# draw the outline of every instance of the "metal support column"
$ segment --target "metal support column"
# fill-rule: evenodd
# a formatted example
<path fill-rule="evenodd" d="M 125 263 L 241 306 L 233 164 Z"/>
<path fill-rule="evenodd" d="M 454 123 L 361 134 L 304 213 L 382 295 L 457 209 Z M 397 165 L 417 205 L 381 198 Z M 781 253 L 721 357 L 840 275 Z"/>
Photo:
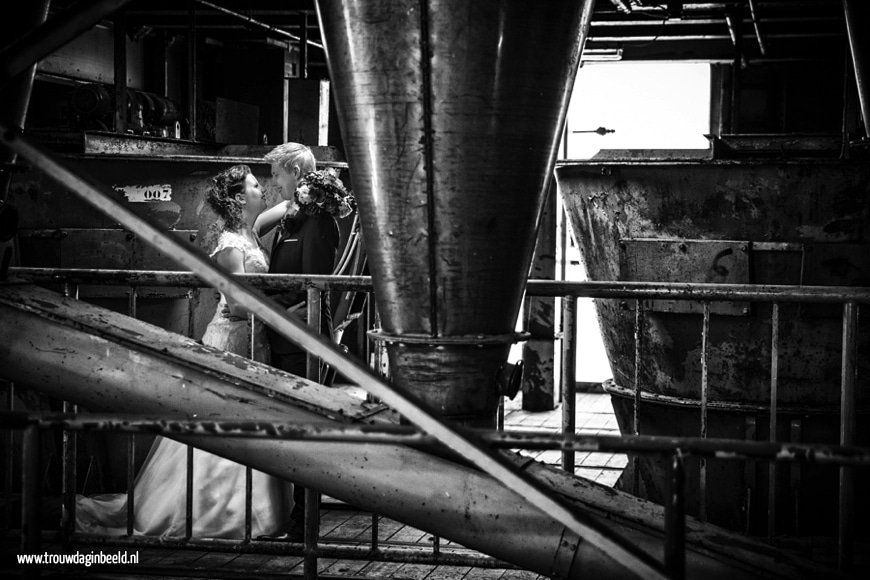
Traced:
<path fill-rule="evenodd" d="M 855 411 L 855 391 L 857 368 L 857 344 L 858 306 L 850 301 L 844 305 L 843 315 L 841 397 L 841 412 L 840 445 L 852 447 L 855 443 L 856 416 Z M 854 519 L 854 468 L 850 466 L 840 466 L 838 543 L 838 565 L 841 570 L 847 570 L 851 568 L 853 557 Z"/>
<path fill-rule="evenodd" d="M 577 298 L 573 296 L 565 296 L 562 300 L 563 305 L 562 328 L 562 354 L 561 385 L 562 397 L 562 434 L 574 436 L 576 425 L 576 366 Z M 562 469 L 574 474 L 575 466 L 575 452 L 571 450 L 562 450 Z"/>

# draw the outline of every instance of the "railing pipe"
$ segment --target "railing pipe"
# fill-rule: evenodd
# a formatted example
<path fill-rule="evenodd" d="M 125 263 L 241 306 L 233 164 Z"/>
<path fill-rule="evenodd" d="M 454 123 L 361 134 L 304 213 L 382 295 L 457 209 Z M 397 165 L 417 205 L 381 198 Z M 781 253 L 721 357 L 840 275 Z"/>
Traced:
<path fill-rule="evenodd" d="M 849 446 L 854 444 L 856 423 L 855 408 L 855 392 L 857 368 L 857 342 L 858 308 L 855 303 L 846 303 L 843 310 L 841 400 L 840 446 Z M 838 565 L 841 570 L 848 570 L 852 567 L 854 532 L 854 500 L 855 490 L 853 468 L 844 465 L 840 467 L 838 535 Z"/>
<path fill-rule="evenodd" d="M 671 580 L 682 580 L 686 577 L 685 527 L 685 475 L 682 455 L 679 449 L 671 456 L 670 475 L 668 483 L 668 491 L 667 502 L 665 506 L 665 543 L 664 556 L 665 566 Z"/>
<path fill-rule="evenodd" d="M 205 436 L 383 444 L 398 444 L 413 447 L 425 447 L 439 445 L 438 439 L 412 426 L 373 424 L 330 424 L 286 423 L 271 421 L 203 420 L 198 421 L 146 418 L 139 415 L 71 414 L 54 414 L 36 415 L 20 412 L 2 412 L 0 420 L 8 429 L 23 429 L 34 423 L 41 429 L 64 429 L 70 431 L 101 431 L 171 435 L 175 437 Z M 705 439 L 694 437 L 587 435 L 564 435 L 550 431 L 498 431 L 469 429 L 470 433 L 495 450 L 520 448 L 534 450 L 564 449 L 593 452 L 673 454 L 678 449 L 686 456 L 739 461 L 751 459 L 832 465 L 870 466 L 870 447 L 754 441 L 739 439 Z"/>
<path fill-rule="evenodd" d="M 576 373 L 577 299 L 572 296 L 565 296 L 562 301 L 563 306 L 562 327 L 562 356 L 561 375 L 562 407 L 561 422 L 563 434 L 574 434 L 576 426 Z M 562 450 L 562 468 L 569 473 L 575 473 L 575 454 L 573 450 Z"/>
<path fill-rule="evenodd" d="M 703 304 L 702 335 L 701 362 L 700 431 L 700 437 L 706 440 L 708 428 L 708 414 L 707 410 L 708 394 L 708 370 L 709 348 L 710 304 L 706 300 Z M 706 458 L 702 457 L 700 461 L 699 488 L 699 519 L 707 522 L 707 501 L 706 496 L 707 480 Z"/>
<path fill-rule="evenodd" d="M 256 315 L 281 335 L 319 357 L 349 379 L 379 398 L 413 423 L 433 436 L 529 503 L 611 557 L 633 573 L 646 578 L 664 578 L 663 566 L 660 562 L 605 526 L 569 505 L 565 500 L 549 492 L 545 486 L 517 468 L 501 455 L 487 449 L 477 440 L 471 438 L 443 421 L 414 395 L 395 388 L 378 379 L 368 368 L 348 357 L 330 341 L 289 317 L 285 311 L 262 293 L 242 283 L 214 264 L 201 252 L 195 251 L 138 215 L 122 204 L 7 128 L 0 126 L 0 141 L 52 178 L 78 194 L 87 202 L 123 225 L 140 239 L 174 259 L 179 265 L 188 268 L 221 293 Z"/>
<path fill-rule="evenodd" d="M 772 306 L 771 331 L 771 382 L 769 424 L 769 441 L 774 444 L 777 439 L 778 407 L 778 379 L 779 345 L 779 304 L 775 302 Z M 767 529 L 768 537 L 772 538 L 775 533 L 776 525 L 776 502 L 777 496 L 776 475 L 777 471 L 775 462 L 771 462 L 768 467 L 768 494 Z"/>
<path fill-rule="evenodd" d="M 30 425 L 24 429 L 22 441 L 21 515 L 21 552 L 27 554 L 39 553 L 41 540 L 41 481 L 40 474 L 41 438 L 39 429 L 37 425 Z"/>
<path fill-rule="evenodd" d="M 864 304 L 870 303 L 870 287 L 812 286 L 659 282 L 597 281 L 578 282 L 529 279 L 526 288 L 527 294 L 533 296 L 600 298 L 609 299 L 648 299 L 764 302 L 838 304 L 849 302 Z M 24 277 L 36 283 L 98 283 L 112 285 L 210 287 L 211 283 L 188 271 L 149 271 L 35 268 L 11 267 L 8 275 Z M 372 285 L 370 276 L 300 275 L 275 274 L 236 274 L 236 279 L 263 291 L 316 288 L 323 290 L 347 290 L 372 292 Z"/>

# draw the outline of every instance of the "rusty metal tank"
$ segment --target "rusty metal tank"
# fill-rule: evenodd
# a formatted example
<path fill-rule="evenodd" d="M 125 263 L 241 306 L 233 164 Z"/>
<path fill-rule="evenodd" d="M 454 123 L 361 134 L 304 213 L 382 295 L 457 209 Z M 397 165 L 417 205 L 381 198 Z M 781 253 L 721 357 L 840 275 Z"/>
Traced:
<path fill-rule="evenodd" d="M 870 166 L 866 163 L 816 159 L 758 159 L 634 161 L 614 160 L 567 162 L 556 168 L 558 183 L 591 280 L 616 280 L 758 284 L 870 286 Z M 836 305 L 782 305 L 780 309 L 777 440 L 838 443 L 843 309 Z M 771 363 L 771 304 L 712 303 L 708 347 L 708 437 L 768 440 Z M 703 307 L 700 302 L 646 301 L 641 321 L 643 342 L 638 382 L 644 396 L 640 412 L 640 433 L 652 435 L 699 436 Z M 709 520 L 736 529 L 759 533 L 765 531 L 767 512 L 767 465 L 710 462 L 707 466 L 705 502 Z M 836 469 L 782 467 L 776 478 L 776 530 L 787 533 L 831 533 L 836 522 L 837 474 Z M 622 432 L 632 434 L 635 369 L 635 305 L 617 300 L 596 301 L 602 335 L 615 380 L 607 384 Z M 661 502 L 665 465 L 656 459 L 638 459 L 640 494 Z M 870 411 L 870 362 L 865 355 L 860 362 L 857 392 L 859 413 Z M 859 334 L 859 352 L 868 353 L 870 331 L 865 323 Z M 858 420 L 858 441 L 870 442 L 866 421 Z M 699 514 L 701 493 L 690 494 L 690 511 Z M 688 479 L 689 489 L 699 489 L 698 469 Z M 630 486 L 631 476 L 623 476 L 623 486 Z M 866 499 L 859 508 L 867 515 Z"/>
<path fill-rule="evenodd" d="M 317 2 L 348 162 L 350 167 L 382 323 L 381 339 L 386 340 L 393 382 L 417 394 L 443 415 L 468 424 L 493 426 L 498 397 L 494 377 L 507 356 L 534 246 L 536 229 L 592 5 L 589 1 L 563 0 L 532 5 L 520 1 L 468 3 L 464 0 L 393 0 L 377 2 L 354 0 L 339 3 Z"/>

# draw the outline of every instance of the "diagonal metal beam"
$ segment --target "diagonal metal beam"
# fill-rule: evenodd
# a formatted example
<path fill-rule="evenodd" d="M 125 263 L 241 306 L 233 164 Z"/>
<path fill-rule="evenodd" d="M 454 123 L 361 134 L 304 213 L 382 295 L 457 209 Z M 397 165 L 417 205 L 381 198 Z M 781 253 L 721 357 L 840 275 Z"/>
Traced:
<path fill-rule="evenodd" d="M 41 59 L 47 56 L 129 3 L 132 0 L 80 0 L 74 6 L 55 16 L 17 41 L 0 51 L 0 87 L 5 86 L 16 76 Z"/>
<path fill-rule="evenodd" d="M 350 358 L 329 341 L 288 316 L 285 311 L 261 292 L 239 281 L 213 263 L 203 253 L 193 250 L 136 214 L 106 193 L 110 188 L 89 182 L 14 132 L 0 125 L 0 142 L 30 162 L 60 184 L 75 192 L 91 205 L 125 226 L 136 236 L 169 256 L 173 256 L 178 264 L 192 271 L 204 281 L 255 315 L 279 333 L 335 368 L 349 379 L 383 401 L 409 420 L 544 513 L 563 524 L 570 531 L 599 549 L 640 577 L 665 580 L 666 576 L 662 563 L 626 539 L 570 506 L 561 497 L 554 497 L 545 486 L 521 470 L 466 431 L 445 423 L 412 394 L 383 382 L 366 367 Z"/>

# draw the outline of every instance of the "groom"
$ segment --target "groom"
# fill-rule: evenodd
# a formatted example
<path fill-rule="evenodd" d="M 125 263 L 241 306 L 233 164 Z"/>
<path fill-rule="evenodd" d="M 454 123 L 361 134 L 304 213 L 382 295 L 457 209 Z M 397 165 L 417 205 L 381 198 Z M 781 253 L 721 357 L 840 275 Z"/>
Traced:
<path fill-rule="evenodd" d="M 304 212 L 297 212 L 293 202 L 299 179 L 306 174 L 316 170 L 315 158 L 310 148 L 302 144 L 289 142 L 278 146 L 265 156 L 265 160 L 270 163 L 274 182 L 280 187 L 280 192 L 286 212 L 275 233 L 269 264 L 269 273 L 296 274 L 332 274 L 339 242 L 339 231 L 335 221 L 330 215 L 308 215 Z M 268 335 L 271 348 L 272 365 L 292 374 L 306 377 L 307 352 L 268 328 Z M 303 541 L 303 519 L 305 500 L 304 488 L 294 484 L 294 505 L 287 527 L 287 539 L 291 541 Z M 301 315 L 307 312 L 305 289 L 283 293 L 273 296 L 284 308 L 296 308 Z M 332 322 L 331 311 L 328 296 L 321 300 L 321 333 L 331 338 Z"/>

